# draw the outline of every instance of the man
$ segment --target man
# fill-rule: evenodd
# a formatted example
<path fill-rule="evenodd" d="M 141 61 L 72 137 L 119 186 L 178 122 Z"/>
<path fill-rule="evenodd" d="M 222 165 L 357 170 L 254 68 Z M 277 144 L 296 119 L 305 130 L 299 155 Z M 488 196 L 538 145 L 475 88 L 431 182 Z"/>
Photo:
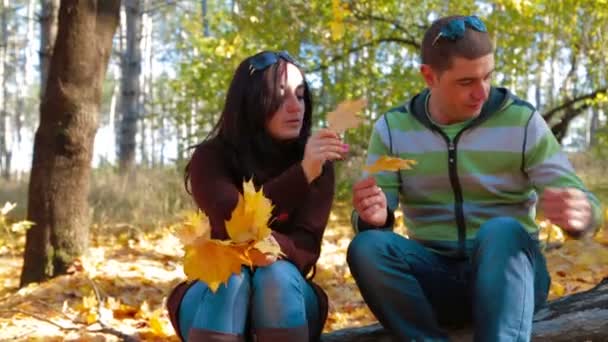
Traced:
<path fill-rule="evenodd" d="M 546 218 L 573 236 L 580 236 L 595 229 L 600 221 L 599 201 L 583 186 L 544 120 L 531 105 L 512 94 L 507 89 L 490 86 L 494 65 L 493 47 L 485 26 L 476 16 L 450 16 L 435 21 L 425 34 L 421 45 L 422 64 L 420 70 L 428 88 L 412 98 L 408 103 L 388 112 L 377 121 L 370 139 L 367 163 L 371 164 L 382 155 L 413 159 L 419 162 L 410 170 L 380 173 L 357 182 L 353 188 L 353 224 L 358 233 L 348 248 L 348 264 L 366 302 L 379 320 L 400 341 L 447 340 L 440 324 L 459 324 L 473 320 L 476 341 L 527 341 L 531 338 L 533 312 L 546 301 L 550 281 L 544 258 L 539 248 L 538 229 L 535 220 L 537 202 Z M 393 232 L 394 212 L 398 204 L 400 193 L 409 240 Z"/>

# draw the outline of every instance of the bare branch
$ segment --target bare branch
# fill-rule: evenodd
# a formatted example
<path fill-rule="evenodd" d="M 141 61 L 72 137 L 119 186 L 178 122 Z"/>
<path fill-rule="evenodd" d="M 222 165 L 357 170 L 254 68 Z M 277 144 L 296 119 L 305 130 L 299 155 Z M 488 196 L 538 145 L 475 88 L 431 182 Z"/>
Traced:
<path fill-rule="evenodd" d="M 315 72 L 326 69 L 328 68 L 330 64 L 342 59 L 348 56 L 353 53 L 357 52 L 367 47 L 374 46 L 378 45 L 382 43 L 396 43 L 409 46 L 414 48 L 419 49 L 420 47 L 419 43 L 413 40 L 403 38 L 399 37 L 387 37 L 383 38 L 375 39 L 357 46 L 353 47 L 349 49 L 344 53 L 339 55 L 332 56 L 326 64 L 321 64 L 311 69 L 307 70 L 307 72 Z"/>
<path fill-rule="evenodd" d="M 124 333 L 109 326 L 106 322 L 102 321 L 100 312 L 101 313 L 103 309 L 103 299 L 101 295 L 101 291 L 97 285 L 92 279 L 87 276 L 86 278 L 89 283 L 93 289 L 97 300 L 98 306 L 98 313 L 96 322 L 102 327 L 95 332 L 101 332 L 111 334 L 116 336 L 127 342 L 136 342 L 139 340 L 132 336 Z"/>
<path fill-rule="evenodd" d="M 63 331 L 75 331 L 82 330 L 82 327 L 65 327 L 51 320 L 34 313 L 27 311 L 19 309 L 1 309 L 0 312 L 11 313 L 19 313 L 24 315 L 29 316 L 40 321 L 50 324 L 62 330 Z"/>
<path fill-rule="evenodd" d="M 608 87 L 604 87 L 587 94 L 579 96 L 567 101 L 556 107 L 542 114 L 543 118 L 547 121 L 549 121 L 559 112 L 573 106 L 579 102 L 584 101 L 590 99 L 595 99 L 599 95 L 608 93 Z"/>

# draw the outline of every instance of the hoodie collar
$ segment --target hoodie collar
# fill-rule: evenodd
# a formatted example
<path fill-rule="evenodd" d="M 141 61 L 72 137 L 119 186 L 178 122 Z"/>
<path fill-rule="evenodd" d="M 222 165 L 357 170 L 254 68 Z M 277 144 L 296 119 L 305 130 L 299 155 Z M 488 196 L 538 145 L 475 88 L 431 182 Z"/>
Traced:
<path fill-rule="evenodd" d="M 494 113 L 495 113 L 504 108 L 508 103 L 512 96 L 508 89 L 500 87 L 492 87 L 487 101 L 485 102 L 479 115 L 469 123 L 469 127 L 478 124 L 482 122 Z M 429 118 L 426 114 L 426 99 L 430 92 L 431 91 L 427 88 L 412 98 L 408 106 L 409 111 L 416 119 L 429 128 L 437 127 Z"/>

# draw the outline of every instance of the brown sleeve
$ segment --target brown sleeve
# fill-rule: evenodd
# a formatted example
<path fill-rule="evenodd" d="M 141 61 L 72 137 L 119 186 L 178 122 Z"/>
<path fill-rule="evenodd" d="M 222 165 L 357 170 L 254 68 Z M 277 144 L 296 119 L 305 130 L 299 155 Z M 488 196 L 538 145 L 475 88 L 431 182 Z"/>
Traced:
<path fill-rule="evenodd" d="M 288 232 L 283 232 L 273 231 L 273 235 L 281 247 L 282 251 L 286 254 L 286 259 L 294 263 L 303 274 L 307 274 L 317 261 L 320 255 L 322 239 L 328 220 L 333 200 L 335 179 L 333 165 L 329 163 L 324 168 L 322 175 L 314 181 L 306 199 L 300 207 L 296 210 L 294 218 L 292 222 L 293 228 Z"/>
<path fill-rule="evenodd" d="M 221 148 L 217 147 L 216 142 L 208 142 L 198 147 L 192 156 L 190 174 L 192 194 L 197 205 L 209 218 L 212 229 L 212 238 L 223 239 L 228 238 L 225 228 L 225 220 L 229 219 L 233 210 L 238 202 L 239 190 L 232 179 Z M 265 196 L 269 198 L 275 207 L 273 211 L 275 215 L 286 213 L 290 215 L 295 209 L 300 207 L 308 197 L 313 184 L 318 183 L 321 177 L 309 186 L 300 163 L 296 163 L 278 176 L 268 181 L 262 185 Z M 333 172 L 332 174 L 332 197 L 333 195 Z"/>

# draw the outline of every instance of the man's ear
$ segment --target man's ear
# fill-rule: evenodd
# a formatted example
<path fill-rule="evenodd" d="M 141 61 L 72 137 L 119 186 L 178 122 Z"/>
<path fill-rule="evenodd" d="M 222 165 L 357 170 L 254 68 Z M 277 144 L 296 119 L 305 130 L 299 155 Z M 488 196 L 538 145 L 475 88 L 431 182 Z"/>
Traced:
<path fill-rule="evenodd" d="M 420 67 L 420 71 L 428 88 L 433 88 L 436 84 L 437 80 L 435 72 L 430 65 L 426 64 L 422 64 Z"/>

